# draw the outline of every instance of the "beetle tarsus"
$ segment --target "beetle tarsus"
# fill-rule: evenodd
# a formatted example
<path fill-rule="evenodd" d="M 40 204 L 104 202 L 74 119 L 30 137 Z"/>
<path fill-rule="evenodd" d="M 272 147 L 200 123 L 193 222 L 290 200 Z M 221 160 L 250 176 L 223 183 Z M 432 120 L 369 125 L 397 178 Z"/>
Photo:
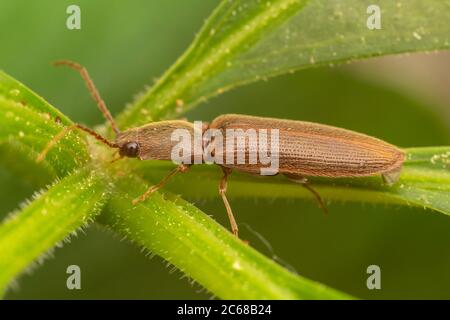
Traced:
<path fill-rule="evenodd" d="M 312 193 L 315 197 L 319 206 L 323 211 L 325 215 L 328 215 L 328 209 L 325 204 L 322 198 L 318 192 L 307 183 L 301 183 L 301 185 Z"/>
<path fill-rule="evenodd" d="M 312 187 L 308 184 L 308 179 L 303 176 L 298 175 L 294 174 L 285 174 L 286 177 L 290 180 L 294 182 L 298 183 L 313 194 L 319 206 L 323 211 L 326 216 L 328 213 L 328 209 L 319 193 Z"/>
<path fill-rule="evenodd" d="M 396 169 L 392 171 L 386 172 L 381 175 L 384 183 L 389 186 L 391 186 L 395 184 L 399 179 L 401 172 L 401 166 L 400 168 L 396 168 Z"/>

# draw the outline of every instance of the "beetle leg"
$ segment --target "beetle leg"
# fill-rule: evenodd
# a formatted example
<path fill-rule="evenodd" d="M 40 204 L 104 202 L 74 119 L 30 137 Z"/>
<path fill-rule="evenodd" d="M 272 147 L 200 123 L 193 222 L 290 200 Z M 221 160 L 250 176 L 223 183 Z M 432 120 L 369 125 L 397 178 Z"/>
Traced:
<path fill-rule="evenodd" d="M 185 172 L 189 169 L 189 165 L 182 164 L 173 170 L 157 184 L 152 186 L 143 194 L 139 197 L 133 200 L 132 199 L 132 204 L 135 205 L 140 202 L 144 201 L 153 193 L 165 185 L 165 183 L 177 173 L 180 172 Z"/>
<path fill-rule="evenodd" d="M 219 184 L 219 193 L 224 203 L 227 213 L 231 226 L 232 231 L 235 236 L 238 237 L 238 227 L 231 208 L 226 196 L 227 186 L 227 179 L 229 175 L 230 175 L 232 171 L 230 168 L 222 167 L 222 170 L 224 174 Z"/>
<path fill-rule="evenodd" d="M 319 206 L 324 212 L 326 214 L 328 214 L 328 210 L 322 198 L 318 192 L 313 188 L 309 185 L 307 178 L 298 175 L 292 174 L 285 174 L 286 177 L 290 180 L 294 182 L 298 183 L 313 194 L 316 199 Z"/>
<path fill-rule="evenodd" d="M 389 172 L 386 172 L 381 175 L 384 183 L 389 186 L 391 186 L 395 184 L 399 179 L 401 171 L 401 167 Z"/>

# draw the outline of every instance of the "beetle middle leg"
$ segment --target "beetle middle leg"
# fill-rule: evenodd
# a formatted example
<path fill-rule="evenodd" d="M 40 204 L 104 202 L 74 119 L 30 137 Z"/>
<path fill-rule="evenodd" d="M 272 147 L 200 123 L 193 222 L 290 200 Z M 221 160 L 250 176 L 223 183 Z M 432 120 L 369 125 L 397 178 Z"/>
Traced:
<path fill-rule="evenodd" d="M 224 174 L 219 184 L 219 193 L 224 203 L 227 213 L 231 226 L 232 231 L 235 236 L 238 237 L 238 227 L 231 208 L 226 196 L 227 186 L 227 180 L 228 176 L 232 173 L 232 169 L 228 168 L 222 166 L 222 170 Z"/>
<path fill-rule="evenodd" d="M 143 194 L 139 197 L 133 200 L 132 199 L 132 204 L 135 205 L 140 202 L 144 201 L 153 193 L 165 185 L 166 182 L 176 174 L 180 172 L 185 172 L 189 169 L 189 165 L 183 164 L 182 164 L 173 170 L 157 184 L 152 186 Z"/>
<path fill-rule="evenodd" d="M 313 188 L 309 185 L 308 181 L 305 177 L 294 174 L 284 174 L 288 179 L 294 182 L 298 183 L 313 194 L 317 201 L 317 202 L 322 210 L 323 210 L 325 214 L 328 214 L 328 210 L 322 198 L 318 192 Z"/>

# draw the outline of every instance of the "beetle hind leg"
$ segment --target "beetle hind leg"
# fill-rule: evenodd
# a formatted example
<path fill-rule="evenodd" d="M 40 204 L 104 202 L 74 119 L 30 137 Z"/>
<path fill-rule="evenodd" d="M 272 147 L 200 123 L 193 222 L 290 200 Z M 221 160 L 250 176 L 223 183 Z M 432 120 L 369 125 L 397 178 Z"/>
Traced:
<path fill-rule="evenodd" d="M 301 176 L 293 174 L 284 174 L 288 179 L 296 183 L 298 183 L 313 194 L 319 206 L 327 216 L 328 213 L 328 209 L 319 193 L 313 188 L 310 185 L 307 179 L 303 176 Z"/>
<path fill-rule="evenodd" d="M 389 186 L 391 186 L 395 184 L 399 179 L 401 172 L 401 167 L 392 171 L 386 172 L 381 175 L 384 183 Z"/>

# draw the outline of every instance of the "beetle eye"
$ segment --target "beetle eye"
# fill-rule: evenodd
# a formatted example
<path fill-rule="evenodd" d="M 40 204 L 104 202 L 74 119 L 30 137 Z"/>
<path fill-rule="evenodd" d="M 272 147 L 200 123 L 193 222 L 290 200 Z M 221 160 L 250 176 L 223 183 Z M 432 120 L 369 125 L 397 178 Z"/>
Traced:
<path fill-rule="evenodd" d="M 139 151 L 139 144 L 136 142 L 129 142 L 121 147 L 120 152 L 121 155 L 129 157 L 136 157 Z"/>

